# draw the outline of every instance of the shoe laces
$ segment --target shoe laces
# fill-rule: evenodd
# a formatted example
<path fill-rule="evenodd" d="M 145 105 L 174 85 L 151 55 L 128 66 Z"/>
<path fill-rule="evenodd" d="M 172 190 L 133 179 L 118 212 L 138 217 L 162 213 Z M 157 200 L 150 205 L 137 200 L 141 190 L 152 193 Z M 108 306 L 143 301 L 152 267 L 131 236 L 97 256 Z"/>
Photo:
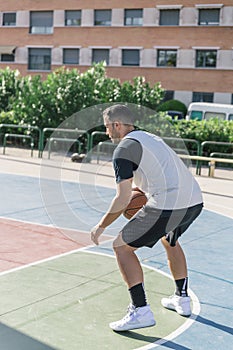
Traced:
<path fill-rule="evenodd" d="M 130 303 L 127 308 L 127 314 L 131 315 L 132 314 L 136 311 L 136 307 L 131 303 Z"/>
<path fill-rule="evenodd" d="M 171 299 L 178 298 L 180 297 L 175 294 L 172 295 L 167 298 Z"/>
<path fill-rule="evenodd" d="M 136 311 L 136 309 L 134 305 L 133 304 L 129 304 L 127 308 L 127 312 L 125 316 L 120 320 L 121 324 L 123 324 L 129 320 L 130 316 L 132 316 Z"/>

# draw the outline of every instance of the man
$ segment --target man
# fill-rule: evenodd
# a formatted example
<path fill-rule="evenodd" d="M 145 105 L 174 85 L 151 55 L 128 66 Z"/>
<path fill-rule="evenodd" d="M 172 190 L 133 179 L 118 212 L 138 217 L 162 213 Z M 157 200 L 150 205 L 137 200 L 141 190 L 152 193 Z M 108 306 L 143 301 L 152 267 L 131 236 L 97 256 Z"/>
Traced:
<path fill-rule="evenodd" d="M 175 294 L 168 298 L 163 298 L 161 302 L 164 307 L 174 310 L 185 317 L 191 315 L 190 300 L 187 290 L 187 271 L 185 255 L 178 241 L 179 236 L 185 231 L 200 213 L 203 207 L 201 191 L 195 179 L 180 159 L 171 148 L 166 145 L 161 138 L 143 131 L 135 130 L 133 123 L 133 115 L 126 105 L 114 105 L 103 112 L 104 123 L 106 128 L 106 133 L 114 143 L 119 143 L 113 154 L 113 163 L 116 179 L 116 194 L 108 210 L 97 225 L 91 230 L 91 237 L 94 243 L 98 245 L 98 239 L 105 229 L 121 215 L 130 201 L 132 190 L 132 182 L 146 194 L 148 199 L 147 203 L 123 228 L 113 243 L 113 247 L 121 273 L 128 287 L 132 302 L 129 306 L 127 314 L 122 320 L 110 323 L 110 327 L 116 331 L 123 331 L 155 325 L 154 316 L 147 302 L 144 287 L 143 272 L 139 261 L 135 253 L 137 249 L 144 246 L 153 247 L 160 238 L 166 250 L 170 270 L 175 282 L 176 288 Z"/>

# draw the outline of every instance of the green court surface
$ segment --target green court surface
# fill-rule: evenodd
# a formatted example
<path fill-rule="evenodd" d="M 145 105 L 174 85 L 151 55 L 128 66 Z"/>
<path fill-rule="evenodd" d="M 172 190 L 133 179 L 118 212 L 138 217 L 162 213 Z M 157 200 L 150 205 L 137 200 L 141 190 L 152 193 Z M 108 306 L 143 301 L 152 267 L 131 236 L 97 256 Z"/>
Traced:
<path fill-rule="evenodd" d="M 155 315 L 157 325 L 154 327 L 119 333 L 114 332 L 108 327 L 109 322 L 117 320 L 124 316 L 129 300 L 128 291 L 120 275 L 115 259 L 110 256 L 93 253 L 83 250 L 79 251 L 18 269 L 2 274 L 0 287 L 1 301 L 0 323 L 1 349 L 14 350 L 32 350 L 59 349 L 63 350 L 90 349 L 114 349 L 123 350 L 143 348 L 152 348 L 151 344 L 170 335 L 170 334 L 191 321 L 163 308 L 160 304 L 161 297 L 172 294 L 174 286 L 171 279 L 155 270 L 144 266 L 148 300 Z"/>

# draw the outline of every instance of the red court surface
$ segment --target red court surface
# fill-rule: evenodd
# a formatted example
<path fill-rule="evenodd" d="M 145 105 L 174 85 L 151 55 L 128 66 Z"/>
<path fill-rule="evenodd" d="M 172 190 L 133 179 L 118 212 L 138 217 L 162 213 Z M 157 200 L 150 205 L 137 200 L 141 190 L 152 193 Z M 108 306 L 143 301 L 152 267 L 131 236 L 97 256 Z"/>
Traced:
<path fill-rule="evenodd" d="M 0 218 L 0 235 L 1 245 L 0 272 L 2 272 L 14 268 L 52 257 L 85 247 L 93 244 L 88 233 L 89 232 L 83 232 L 72 230 L 64 229 L 48 226 L 3 218 Z M 110 238 L 107 236 L 102 236 L 101 242 Z"/>

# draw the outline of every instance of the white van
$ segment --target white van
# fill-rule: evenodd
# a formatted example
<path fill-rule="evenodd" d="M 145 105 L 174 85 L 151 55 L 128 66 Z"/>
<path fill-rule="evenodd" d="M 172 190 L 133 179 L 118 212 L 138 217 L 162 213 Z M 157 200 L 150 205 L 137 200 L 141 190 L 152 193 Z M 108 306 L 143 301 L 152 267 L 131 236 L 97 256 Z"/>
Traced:
<path fill-rule="evenodd" d="M 192 120 L 194 119 L 199 120 L 203 120 L 203 119 L 207 120 L 215 118 L 223 120 L 233 120 L 233 105 L 223 104 L 210 103 L 198 102 L 194 102 L 190 104 L 188 108 L 188 112 L 186 118 L 188 120 Z"/>

